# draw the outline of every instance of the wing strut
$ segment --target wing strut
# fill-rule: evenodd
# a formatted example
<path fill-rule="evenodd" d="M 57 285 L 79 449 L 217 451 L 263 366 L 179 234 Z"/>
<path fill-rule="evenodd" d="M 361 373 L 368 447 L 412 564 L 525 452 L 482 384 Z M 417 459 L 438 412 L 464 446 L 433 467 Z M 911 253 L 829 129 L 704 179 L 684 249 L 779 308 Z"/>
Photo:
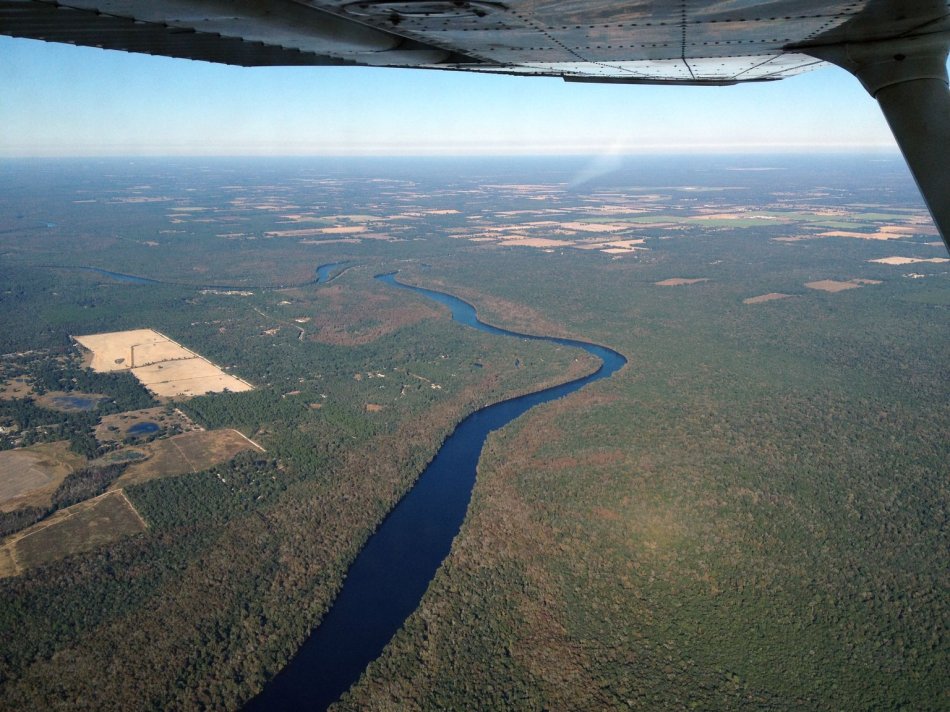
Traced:
<path fill-rule="evenodd" d="M 941 32 L 908 38 L 869 42 L 841 44 L 803 48 L 808 54 L 838 65 L 855 75 L 878 102 L 913 175 L 945 243 L 950 251 L 950 90 L 948 86 L 947 62 L 950 34 Z"/>

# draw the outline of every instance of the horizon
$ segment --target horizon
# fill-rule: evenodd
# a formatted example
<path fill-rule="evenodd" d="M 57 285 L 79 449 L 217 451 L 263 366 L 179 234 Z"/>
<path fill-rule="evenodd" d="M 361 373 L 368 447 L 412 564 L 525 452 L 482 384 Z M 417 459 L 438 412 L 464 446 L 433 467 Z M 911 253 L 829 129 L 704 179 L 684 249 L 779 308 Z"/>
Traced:
<path fill-rule="evenodd" d="M 239 67 L 6 37 L 0 37 L 0 82 L 6 98 L 0 105 L 0 120 L 7 129 L 0 138 L 0 158 L 170 156 L 238 157 L 379 156 L 560 156 L 766 153 L 895 153 L 896 145 L 878 106 L 855 79 L 841 69 L 827 67 L 779 81 L 722 87 L 698 87 L 567 83 L 554 78 L 531 78 L 405 69 L 350 67 Z"/>
<path fill-rule="evenodd" d="M 360 154 L 238 154 L 183 154 L 179 153 L 157 154 L 136 153 L 120 154 L 0 155 L 5 160 L 22 162 L 35 161 L 134 160 L 252 160 L 298 160 L 321 159 L 364 160 L 378 159 L 387 160 L 411 160 L 430 159 L 434 160 L 555 159 L 578 160 L 591 159 L 688 158 L 723 158 L 734 157 L 765 158 L 772 157 L 779 158 L 862 157 L 874 160 L 903 159 L 897 145 L 878 147 L 861 147 L 832 149 L 820 147 L 807 151 L 773 148 L 769 150 L 745 150 L 731 149 L 695 151 L 679 150 L 663 150 L 621 153 L 478 153 Z"/>

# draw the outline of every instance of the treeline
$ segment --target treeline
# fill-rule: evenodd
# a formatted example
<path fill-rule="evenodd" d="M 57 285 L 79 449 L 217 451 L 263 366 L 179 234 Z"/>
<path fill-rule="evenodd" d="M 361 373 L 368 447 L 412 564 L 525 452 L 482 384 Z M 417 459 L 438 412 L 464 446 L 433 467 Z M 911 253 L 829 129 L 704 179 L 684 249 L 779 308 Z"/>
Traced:
<path fill-rule="evenodd" d="M 119 371 L 107 373 L 98 373 L 89 368 L 83 367 L 76 357 L 59 359 L 41 359 L 32 363 L 28 372 L 33 381 L 34 390 L 41 395 L 49 391 L 80 392 L 107 395 L 111 401 L 98 405 L 98 411 L 103 414 L 148 408 L 156 404 L 155 400 L 130 371 Z"/>
<path fill-rule="evenodd" d="M 54 493 L 52 499 L 52 507 L 57 510 L 96 496 L 104 492 L 124 471 L 128 465 L 126 461 L 101 466 L 83 468 L 67 476 Z"/>

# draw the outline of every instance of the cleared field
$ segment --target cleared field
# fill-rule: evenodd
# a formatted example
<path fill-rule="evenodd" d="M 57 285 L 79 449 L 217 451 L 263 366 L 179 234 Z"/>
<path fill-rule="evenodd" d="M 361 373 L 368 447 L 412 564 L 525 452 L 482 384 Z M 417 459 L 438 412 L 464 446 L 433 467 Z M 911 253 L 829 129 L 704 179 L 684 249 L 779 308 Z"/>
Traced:
<path fill-rule="evenodd" d="M 18 572 L 18 568 L 11 552 L 6 546 L 0 546 L 0 578 L 3 578 L 16 575 Z"/>
<path fill-rule="evenodd" d="M 0 555 L 0 574 L 6 559 L 8 571 L 11 558 L 15 573 L 73 555 L 145 530 L 145 523 L 120 489 L 59 511 L 47 519 L 12 536 L 3 544 L 4 554 Z"/>
<path fill-rule="evenodd" d="M 140 357 L 157 355 L 162 344 L 175 345 L 165 353 L 165 358 L 193 358 L 198 355 L 181 347 L 173 348 L 178 345 L 152 329 L 133 330 L 95 334 L 74 337 L 77 342 L 92 352 L 91 368 L 98 372 L 105 372 L 128 369 L 134 366 L 136 350 Z M 150 361 L 143 359 L 142 364 Z"/>
<path fill-rule="evenodd" d="M 749 298 L 743 300 L 743 304 L 754 304 L 783 299 L 791 297 L 792 295 L 781 293 L 768 293 L 765 294 Z"/>
<path fill-rule="evenodd" d="M 869 262 L 893 265 L 902 265 L 918 263 L 933 263 L 937 264 L 941 263 L 950 262 L 950 258 L 918 258 L 895 256 L 868 260 Z"/>
<path fill-rule="evenodd" d="M 133 369 L 133 373 L 151 391 L 157 395 L 169 397 L 180 396 L 190 396 L 227 391 L 238 392 L 252 390 L 252 386 L 237 378 L 226 374 L 213 364 L 201 358 L 193 358 L 185 360 L 156 363 Z"/>
<path fill-rule="evenodd" d="M 91 369 L 101 372 L 129 369 L 155 395 L 168 397 L 189 396 L 226 391 L 239 392 L 252 390 L 253 386 L 239 378 L 226 374 L 217 366 L 151 328 L 73 337 L 76 341 L 92 352 Z"/>
<path fill-rule="evenodd" d="M 830 280 L 822 280 L 805 283 L 806 287 L 811 289 L 829 292 L 833 293 L 861 287 L 861 286 L 871 284 L 880 284 L 879 280 L 859 279 L 853 279 L 848 281 Z"/>
<path fill-rule="evenodd" d="M 138 448 L 149 455 L 147 460 L 130 465 L 125 472 L 114 484 L 116 488 L 140 483 L 156 478 L 174 476 L 206 469 L 220 463 L 228 461 L 241 451 L 261 449 L 235 430 L 222 430 L 189 432 L 168 439 L 158 440 Z"/>
<path fill-rule="evenodd" d="M 181 432 L 185 432 L 200 429 L 180 411 L 176 409 L 167 412 L 165 407 L 156 407 L 107 415 L 103 417 L 95 432 L 96 439 L 100 442 L 114 442 L 123 440 L 128 434 L 129 429 L 143 423 L 153 423 L 162 431 L 166 431 L 171 428 L 178 428 Z"/>
<path fill-rule="evenodd" d="M 504 247 L 511 246 L 540 247 L 562 247 L 573 243 L 563 241 L 545 238 L 532 238 L 526 237 L 524 238 L 514 238 L 501 240 L 497 244 Z"/>
<path fill-rule="evenodd" d="M 69 442 L 63 441 L 32 446 L 25 448 L 0 452 L 0 511 L 11 511 L 26 506 L 41 506 L 49 504 L 51 494 L 67 475 L 85 464 L 85 459 L 69 450 Z"/>

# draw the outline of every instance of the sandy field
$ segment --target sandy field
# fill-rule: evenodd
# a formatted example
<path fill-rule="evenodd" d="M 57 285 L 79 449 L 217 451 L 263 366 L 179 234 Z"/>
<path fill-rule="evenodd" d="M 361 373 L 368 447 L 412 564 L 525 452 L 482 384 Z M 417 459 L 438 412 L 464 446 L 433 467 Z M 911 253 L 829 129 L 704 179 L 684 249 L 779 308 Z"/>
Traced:
<path fill-rule="evenodd" d="M 904 235 L 896 233 L 891 230 L 882 230 L 875 233 L 868 233 L 845 231 L 838 230 L 819 233 L 818 237 L 847 237 L 872 240 L 892 240 L 902 238 Z"/>
<path fill-rule="evenodd" d="M 671 278 L 654 283 L 659 286 L 675 286 L 688 285 L 710 281 L 708 278 Z"/>
<path fill-rule="evenodd" d="M 190 396 L 227 391 L 238 392 L 253 390 L 251 385 L 225 373 L 213 364 L 201 358 L 191 358 L 150 364 L 133 370 L 133 374 L 151 391 L 158 396 L 173 397 L 178 396 Z"/>
<path fill-rule="evenodd" d="M 136 352 L 143 355 L 158 355 L 162 349 L 161 344 L 175 344 L 166 337 L 150 329 L 139 329 L 126 331 L 77 336 L 73 338 L 92 353 L 91 368 L 98 372 L 105 372 L 129 369 Z M 166 352 L 166 358 L 195 357 L 193 353 L 180 347 L 177 351 L 173 349 Z"/>
<path fill-rule="evenodd" d="M 889 257 L 869 260 L 869 262 L 893 265 L 903 265 L 917 263 L 941 263 L 950 262 L 950 258 L 915 258 L 907 257 L 893 256 Z"/>
<path fill-rule="evenodd" d="M 253 390 L 252 386 L 243 380 L 227 374 L 210 362 L 156 331 L 149 329 L 140 329 L 127 331 L 79 336 L 74 337 L 78 343 L 93 352 L 91 366 L 95 371 L 103 372 L 128 369 L 155 395 L 168 397 L 200 395 L 206 393 L 227 391 L 238 392 Z"/>
<path fill-rule="evenodd" d="M 743 304 L 754 304 L 783 299 L 791 297 L 792 295 L 781 293 L 768 293 L 743 300 Z"/>
<path fill-rule="evenodd" d="M 515 246 L 538 247 L 563 247 L 572 246 L 572 243 L 568 241 L 563 241 L 545 238 L 526 238 L 516 239 L 504 239 L 496 243 L 500 246 Z"/>

